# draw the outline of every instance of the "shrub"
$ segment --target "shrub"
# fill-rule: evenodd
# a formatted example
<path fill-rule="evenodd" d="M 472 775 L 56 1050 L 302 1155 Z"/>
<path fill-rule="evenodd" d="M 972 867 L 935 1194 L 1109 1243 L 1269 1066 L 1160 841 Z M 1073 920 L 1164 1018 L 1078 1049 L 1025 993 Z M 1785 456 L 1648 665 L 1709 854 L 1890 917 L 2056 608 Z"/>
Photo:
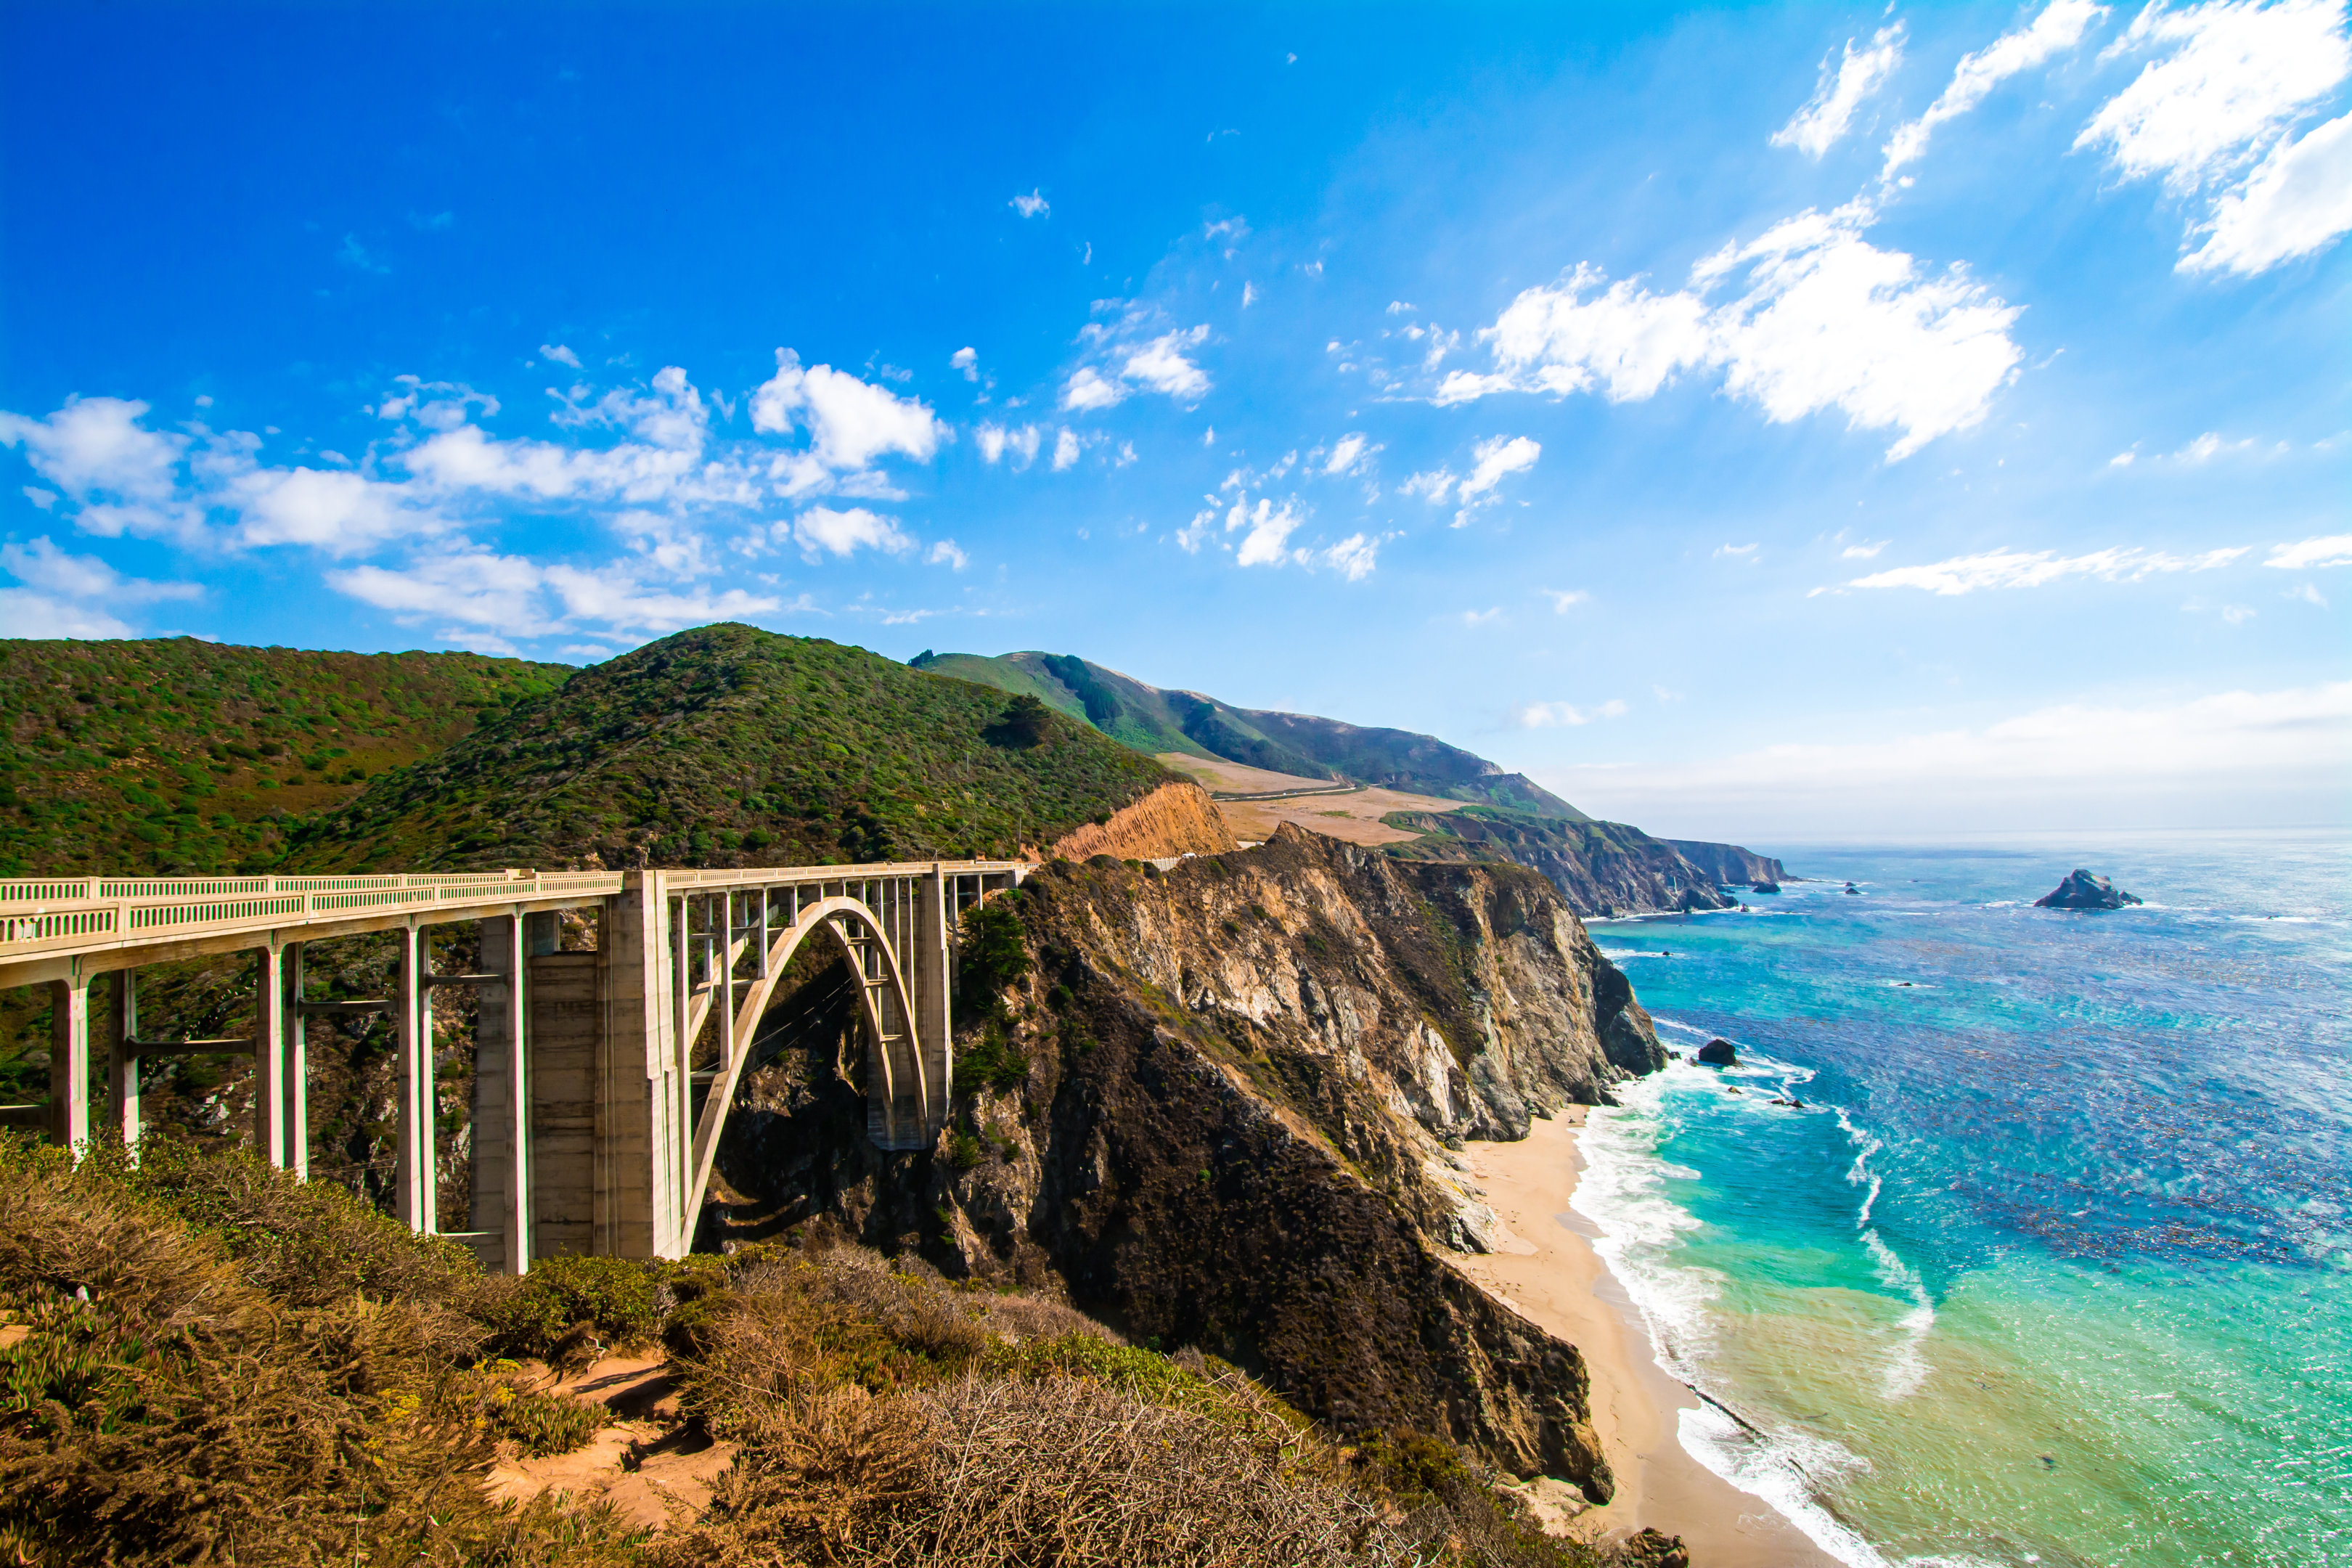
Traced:
<path fill-rule="evenodd" d="M 988 901 L 967 910 L 961 918 L 959 937 L 959 955 L 966 990 L 973 996 L 991 999 L 1028 973 L 1030 966 L 1024 930 L 1017 913 L 1000 902 Z"/>
<path fill-rule="evenodd" d="M 957 1076 L 967 1083 L 1000 1089 L 1017 1089 L 1026 1082 L 1030 1063 L 1028 1056 L 1010 1043 L 1002 1026 L 992 1020 L 985 1026 L 981 1039 L 960 1054 L 956 1063 Z"/>
<path fill-rule="evenodd" d="M 500 1349 L 514 1355 L 543 1356 L 572 1327 L 589 1322 L 607 1348 L 653 1339 L 663 1325 L 662 1283 L 656 1267 L 634 1260 L 603 1257 L 556 1257 L 534 1263 L 530 1272 L 486 1313 Z"/>
<path fill-rule="evenodd" d="M 520 1392 L 502 1383 L 491 1397 L 487 1413 L 491 1426 L 502 1436 L 513 1440 L 526 1457 L 536 1458 L 572 1452 L 586 1445 L 610 1418 L 604 1406 L 555 1394 Z"/>

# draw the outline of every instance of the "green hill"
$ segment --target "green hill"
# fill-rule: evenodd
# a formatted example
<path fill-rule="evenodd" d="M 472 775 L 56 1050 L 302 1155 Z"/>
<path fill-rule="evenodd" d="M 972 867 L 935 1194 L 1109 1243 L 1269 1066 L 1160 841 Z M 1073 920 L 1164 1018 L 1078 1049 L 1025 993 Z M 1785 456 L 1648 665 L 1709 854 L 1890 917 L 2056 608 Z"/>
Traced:
<path fill-rule="evenodd" d="M 560 689 L 521 702 L 439 754 L 376 780 L 357 798 L 296 828 L 284 866 L 289 870 L 392 866 L 413 869 L 820 863 L 1013 855 L 1024 845 L 1040 847 L 1173 780 L 1174 774 L 1087 726 L 1041 709 L 1028 725 L 1012 721 L 1003 690 L 915 669 L 856 647 L 723 624 L 689 630 L 576 674 Z"/>
<path fill-rule="evenodd" d="M 463 653 L 359 654 L 236 647 L 181 638 L 110 641 L 0 640 L 0 875 L 119 873 L 205 875 L 261 867 L 278 858 L 293 821 L 357 796 L 370 777 L 438 752 L 517 701 L 551 691 L 573 672 L 569 668 Z"/>
<path fill-rule="evenodd" d="M 1155 754 L 1173 752 L 1223 760 L 1288 774 L 1376 785 L 1448 799 L 1507 807 L 1568 821 L 1588 820 L 1576 808 L 1519 774 L 1425 734 L 1270 710 L 1242 710 L 1200 693 L 1160 689 L 1074 656 L 1023 651 L 997 657 L 926 652 L 912 661 L 913 667 L 1031 696 L 1137 750 Z"/>

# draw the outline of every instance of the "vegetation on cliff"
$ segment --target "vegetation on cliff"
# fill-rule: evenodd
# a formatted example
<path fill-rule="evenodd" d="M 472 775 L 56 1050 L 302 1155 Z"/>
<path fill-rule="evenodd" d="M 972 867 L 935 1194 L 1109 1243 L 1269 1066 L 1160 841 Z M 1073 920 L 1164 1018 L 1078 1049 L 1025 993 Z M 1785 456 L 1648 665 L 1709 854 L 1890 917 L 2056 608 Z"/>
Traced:
<path fill-rule="evenodd" d="M 205 875 L 261 867 L 277 858 L 294 823 L 357 795 L 370 778 L 436 752 L 520 702 L 551 692 L 573 673 L 569 668 L 460 653 L 357 654 L 225 646 L 186 638 L 109 641 L 0 640 L 0 876 L 96 874 Z"/>
<path fill-rule="evenodd" d="M 856 647 L 722 624 L 679 634 L 575 674 L 560 690 L 523 702 L 439 754 L 376 782 L 354 801 L 296 827 L 284 865 L 287 869 L 535 868 L 796 864 L 1009 856 L 1096 821 L 1174 778 L 1157 764 L 1052 711 L 1012 711 L 1001 690 L 919 672 Z"/>
<path fill-rule="evenodd" d="M 1142 1350 L 1054 1300 L 955 1287 L 807 1229 L 795 1246 L 665 1264 L 562 1259 L 521 1280 L 483 1276 L 454 1244 L 415 1237 L 324 1184 L 302 1185 L 254 1162 L 152 1142 L 141 1167 L 101 1154 L 75 1169 L 58 1154 L 8 1139 L 0 1152 L 0 1544 L 26 1565 L 414 1562 L 524 1568 L 687 1568 L 690 1564 L 1061 1564 L 1075 1568 L 1282 1563 L 1491 1568 L 1574 1568 L 1612 1559 L 1527 1529 L 1507 1499 L 1451 1447 L 1409 1432 L 1378 1432 L 1344 1447 L 1239 1370 L 1203 1356 Z M 572 1345 L 665 1346 L 680 1389 L 681 1437 L 733 1450 L 707 1502 L 654 1531 L 625 1520 L 593 1492 L 498 1501 L 488 1484 L 493 1466 L 583 1444 L 603 1418 L 519 1356 L 567 1360 Z"/>
<path fill-rule="evenodd" d="M 1075 656 L 1026 651 L 994 657 L 926 652 L 912 661 L 915 667 L 1029 696 L 1139 751 L 1155 754 L 1178 752 L 1304 777 L 1371 784 L 1444 798 L 1499 805 L 1573 822 L 1583 814 L 1530 781 L 1433 736 L 1387 728 L 1358 726 L 1316 716 L 1241 709 L 1199 693 L 1158 688 Z"/>
<path fill-rule="evenodd" d="M 1524 812 L 1475 806 L 1450 812 L 1397 812 L 1382 817 L 1385 824 L 1421 835 L 1412 841 L 1387 847 L 1388 853 L 1404 859 L 1464 863 L 1505 860 L 1531 868 L 1549 878 L 1580 915 L 1727 909 L 1738 901 L 1720 891 L 1713 878 L 1674 846 L 1624 824 L 1591 820 L 1565 822 Z"/>

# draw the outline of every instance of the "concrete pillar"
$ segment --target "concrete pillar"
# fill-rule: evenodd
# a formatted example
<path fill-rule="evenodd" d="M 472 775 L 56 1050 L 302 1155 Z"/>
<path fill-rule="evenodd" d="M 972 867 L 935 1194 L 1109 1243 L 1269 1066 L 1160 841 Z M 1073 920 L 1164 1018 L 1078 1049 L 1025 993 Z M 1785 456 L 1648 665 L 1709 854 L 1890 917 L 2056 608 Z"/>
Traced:
<path fill-rule="evenodd" d="M 307 1069 L 307 1018 L 300 1005 L 305 998 L 305 943 L 289 943 L 286 949 L 290 1002 L 285 1034 L 284 1100 L 287 1155 L 285 1165 L 300 1181 L 308 1181 Z"/>
<path fill-rule="evenodd" d="M 952 1094 L 952 1058 L 950 980 L 946 878 L 942 867 L 936 862 L 917 886 L 913 973 L 910 976 L 916 1018 L 911 1020 L 934 1104 L 925 1106 L 926 1132 L 936 1133 L 946 1119 Z"/>
<path fill-rule="evenodd" d="M 287 1162 L 285 1068 L 286 1010 L 282 950 L 274 942 L 257 951 L 257 1006 L 254 1049 L 254 1152 L 274 1168 L 283 1168 Z"/>
<path fill-rule="evenodd" d="M 415 1232 L 429 1233 L 435 1228 L 433 1178 L 435 1141 L 429 989 L 422 983 L 426 957 L 425 932 L 413 925 L 395 931 L 399 952 L 393 1001 L 396 1037 L 397 1136 L 394 1214 Z"/>
<path fill-rule="evenodd" d="M 141 1136 L 140 1083 L 137 1047 L 136 969 L 127 967 L 114 972 L 111 979 L 109 1079 L 110 1124 L 126 1147 L 135 1150 Z"/>
<path fill-rule="evenodd" d="M 509 1273 L 526 1273 L 531 1256 L 530 1134 L 531 1089 L 527 1050 L 527 919 L 505 915 L 479 921 L 480 971 L 502 979 L 481 989 L 477 1038 L 471 1230 L 499 1232 L 503 1237 L 503 1266 Z"/>
<path fill-rule="evenodd" d="M 79 973 L 51 983 L 52 1026 L 50 1068 L 51 1137 L 56 1142 L 73 1151 L 76 1161 L 86 1152 L 90 1139 L 89 1083 L 91 1062 L 87 976 Z"/>
<path fill-rule="evenodd" d="M 681 1257 L 691 1243 L 692 1216 L 682 1214 L 685 1163 L 690 1156 L 690 1131 L 684 1129 L 688 1083 L 680 1066 L 673 985 L 676 955 L 669 900 L 660 871 L 631 872 L 623 891 L 606 905 L 598 950 L 604 1021 L 598 1061 L 599 1195 L 596 1249 L 621 1257 Z"/>

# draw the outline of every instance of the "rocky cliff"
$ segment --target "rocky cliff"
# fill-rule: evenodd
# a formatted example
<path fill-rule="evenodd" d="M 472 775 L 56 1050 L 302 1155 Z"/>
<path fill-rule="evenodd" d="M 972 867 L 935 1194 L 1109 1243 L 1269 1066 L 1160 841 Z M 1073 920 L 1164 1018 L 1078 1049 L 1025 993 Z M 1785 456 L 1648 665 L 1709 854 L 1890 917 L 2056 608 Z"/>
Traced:
<path fill-rule="evenodd" d="M 1532 868 L 1549 879 L 1577 915 L 1590 917 L 1731 908 L 1737 901 L 1719 891 L 1717 879 L 1684 857 L 1674 844 L 1654 838 L 1629 825 L 1597 821 L 1567 822 L 1494 808 L 1473 807 L 1453 812 L 1398 812 L 1382 818 L 1388 825 L 1423 835 L 1412 842 L 1390 846 L 1386 852 L 1400 858 L 1453 862 L 1507 861 Z"/>
<path fill-rule="evenodd" d="M 864 1142 L 845 976 L 814 975 L 771 1016 L 808 1020 L 775 1061 L 751 1074 L 719 1153 L 729 1192 L 705 1214 L 705 1242 L 753 1238 L 822 1215 L 954 1273 L 1053 1283 L 1145 1341 L 1201 1346 L 1253 1370 L 1341 1430 L 1405 1427 L 1445 1434 L 1520 1475 L 1559 1474 L 1605 1498 L 1612 1485 L 1592 1430 L 1581 1355 L 1472 1286 L 1445 1255 L 1483 1247 L 1493 1221 L 1454 1152 L 1464 1138 L 1520 1138 L 1535 1115 L 1607 1100 L 1611 1085 L 1665 1061 L 1646 1014 L 1546 879 L 1512 865 L 1412 863 L 1286 826 L 1259 849 L 1188 861 L 1170 873 L 1104 858 L 1045 867 L 1013 902 L 1027 973 L 962 1004 L 957 1126 L 925 1155 L 883 1155 Z"/>
<path fill-rule="evenodd" d="M 1708 842 L 1667 839 L 1663 840 L 1719 885 L 1728 886 L 1795 880 L 1777 858 L 1759 856 L 1739 846 Z"/>
<path fill-rule="evenodd" d="M 1051 855 L 1077 861 L 1103 853 L 1120 858 L 1158 858 L 1188 854 L 1202 855 L 1223 853 L 1238 847 L 1210 795 L 1196 784 L 1182 782 L 1167 784 L 1110 815 L 1105 822 L 1086 825 L 1055 843 Z"/>

